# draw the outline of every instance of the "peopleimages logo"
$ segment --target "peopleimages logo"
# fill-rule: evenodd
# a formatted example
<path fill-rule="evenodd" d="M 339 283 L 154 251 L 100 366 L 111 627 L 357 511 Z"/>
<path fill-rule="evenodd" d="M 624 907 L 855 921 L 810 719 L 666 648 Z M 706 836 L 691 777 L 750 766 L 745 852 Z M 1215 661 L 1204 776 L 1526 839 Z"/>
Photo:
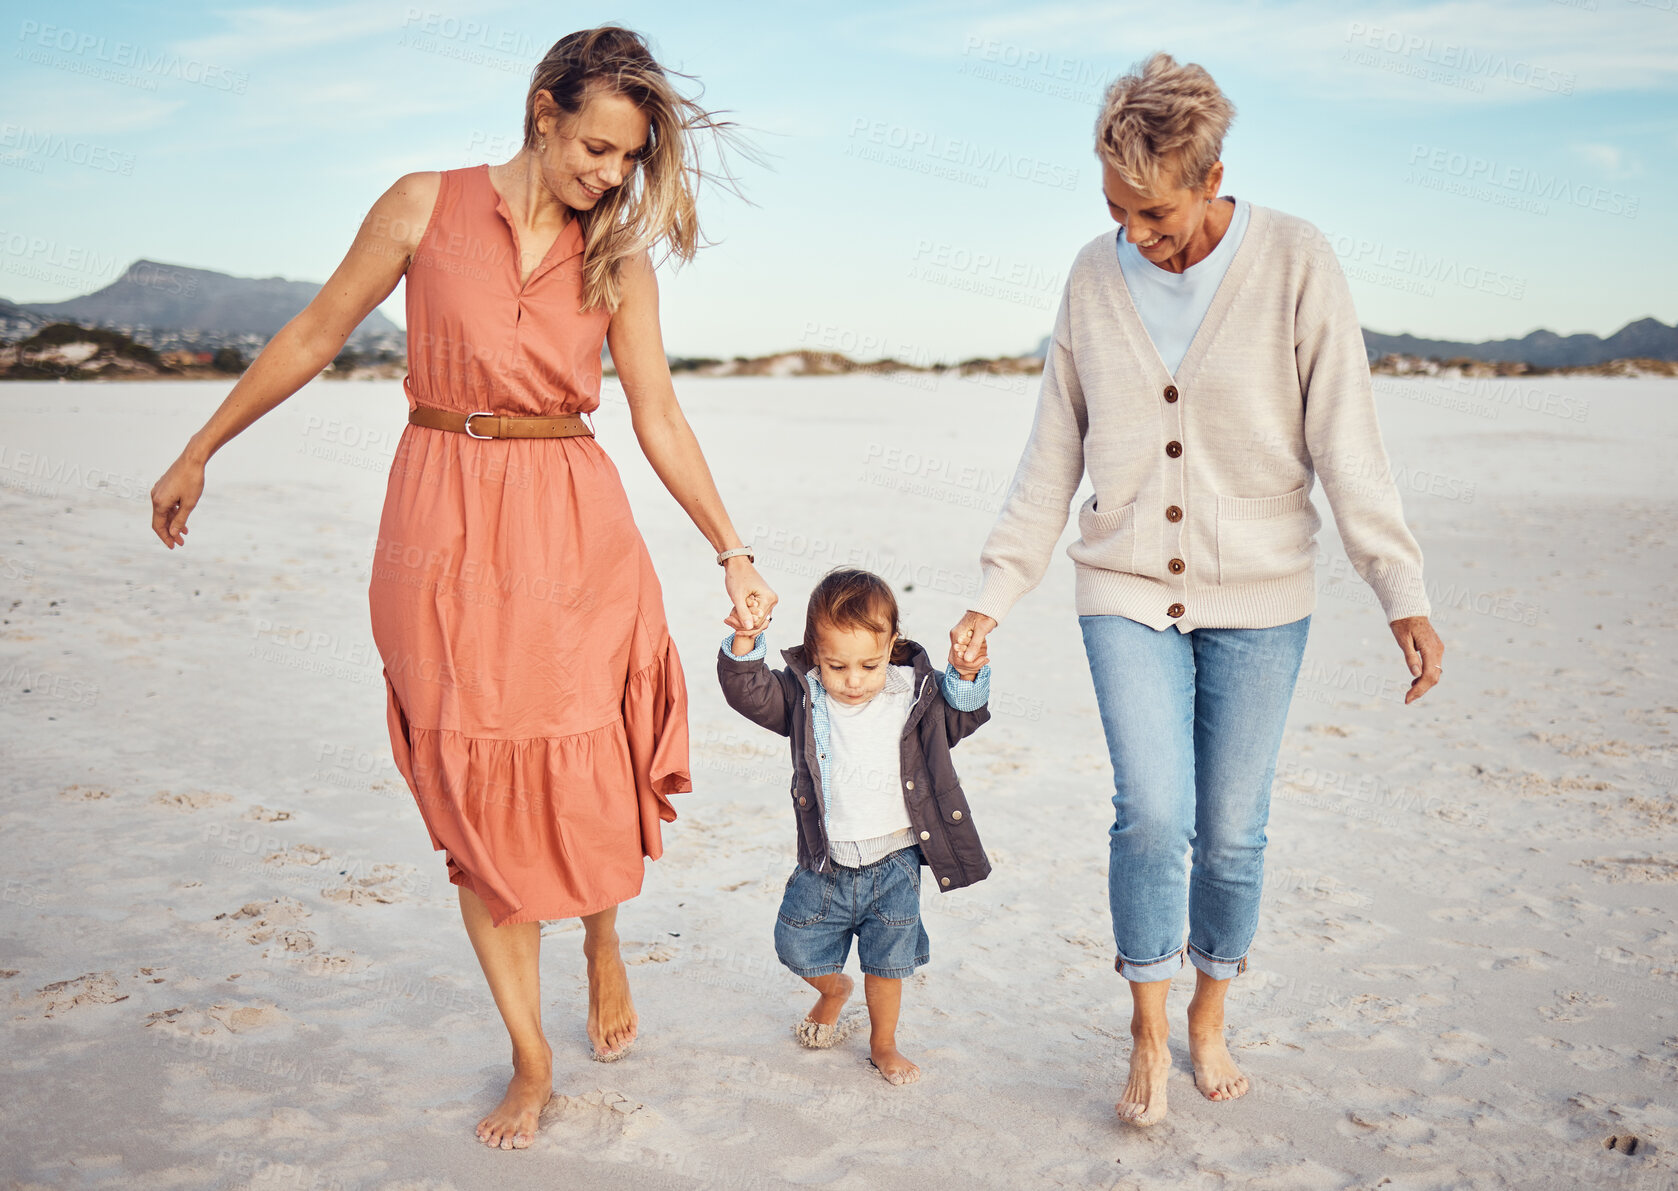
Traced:
<path fill-rule="evenodd" d="M 1424 144 L 1413 144 L 1408 162 L 1413 172 L 1408 180 L 1427 185 L 1414 171 L 1422 171 L 1472 187 L 1482 186 L 1535 200 L 1562 203 L 1611 215 L 1635 218 L 1640 202 L 1638 196 L 1595 184 L 1578 182 L 1570 178 L 1496 160 L 1485 156 Z M 1470 189 L 1462 192 L 1469 197 L 1482 197 Z"/>
<path fill-rule="evenodd" d="M 1074 190 L 1078 184 L 1078 169 L 931 131 L 855 116 L 850 133 L 853 142 L 846 155 L 934 174 L 937 167 L 975 171 L 970 175 L 952 179 L 983 184 L 989 176 L 1005 176 L 1058 189 Z M 927 168 L 916 167 L 915 161 L 923 162 Z"/>
<path fill-rule="evenodd" d="M 1473 84 L 1470 90 L 1482 90 L 1485 78 L 1560 94 L 1572 95 L 1577 76 L 1519 59 L 1498 51 L 1482 51 L 1454 42 L 1353 21 L 1348 24 L 1345 40 L 1351 44 L 1347 52 L 1348 60 L 1455 85 Z M 1357 50 L 1388 55 L 1384 64 Z"/>
<path fill-rule="evenodd" d="M 249 76 L 245 73 L 168 52 L 160 52 L 126 41 L 109 41 L 101 35 L 26 19 L 21 24 L 18 39 L 26 45 L 85 58 L 150 75 L 175 78 L 182 81 L 242 95 L 248 87 Z M 17 56 L 25 56 L 21 46 Z"/>

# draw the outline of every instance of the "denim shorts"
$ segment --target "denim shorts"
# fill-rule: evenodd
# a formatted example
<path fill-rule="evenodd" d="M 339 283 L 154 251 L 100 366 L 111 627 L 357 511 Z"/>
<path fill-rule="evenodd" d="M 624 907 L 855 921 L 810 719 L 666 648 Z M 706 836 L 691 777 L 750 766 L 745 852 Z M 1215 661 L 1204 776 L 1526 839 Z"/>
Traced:
<path fill-rule="evenodd" d="M 775 929 L 776 952 L 782 963 L 800 977 L 815 977 L 842 971 L 849 957 L 852 935 L 856 935 L 859 960 L 864 973 L 886 978 L 905 978 L 929 961 L 929 940 L 920 918 L 921 853 L 914 844 L 859 868 L 834 865 L 831 872 L 823 873 L 797 867 L 788 878 Z"/>

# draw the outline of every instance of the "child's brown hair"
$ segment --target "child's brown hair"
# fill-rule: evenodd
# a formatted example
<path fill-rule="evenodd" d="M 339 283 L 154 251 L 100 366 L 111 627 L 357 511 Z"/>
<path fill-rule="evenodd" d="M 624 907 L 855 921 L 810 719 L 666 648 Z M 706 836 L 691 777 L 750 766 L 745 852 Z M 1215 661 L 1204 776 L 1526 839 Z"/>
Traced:
<path fill-rule="evenodd" d="M 813 664 L 817 656 L 817 637 L 819 629 L 824 626 L 844 631 L 861 628 L 892 635 L 892 642 L 888 659 L 891 664 L 906 664 L 910 653 L 909 643 L 901 634 L 897 601 L 889 583 L 872 573 L 858 568 L 836 568 L 823 576 L 811 593 L 807 607 L 804 647 L 807 656 Z"/>

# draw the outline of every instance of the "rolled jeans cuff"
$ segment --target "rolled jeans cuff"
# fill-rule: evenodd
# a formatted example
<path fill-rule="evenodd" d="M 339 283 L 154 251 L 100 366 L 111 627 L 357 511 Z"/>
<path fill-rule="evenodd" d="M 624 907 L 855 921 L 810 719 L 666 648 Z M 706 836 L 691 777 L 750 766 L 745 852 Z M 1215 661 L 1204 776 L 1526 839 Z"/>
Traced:
<path fill-rule="evenodd" d="M 1115 970 L 1128 981 L 1140 982 L 1169 981 L 1181 967 L 1183 960 L 1183 948 L 1153 960 L 1138 961 L 1129 959 L 1121 953 L 1117 954 L 1115 961 Z"/>
<path fill-rule="evenodd" d="M 1226 959 L 1209 955 L 1191 944 L 1186 945 L 1189 961 L 1199 970 L 1216 980 L 1228 980 L 1247 969 L 1247 958 L 1245 954 L 1235 959 Z"/>

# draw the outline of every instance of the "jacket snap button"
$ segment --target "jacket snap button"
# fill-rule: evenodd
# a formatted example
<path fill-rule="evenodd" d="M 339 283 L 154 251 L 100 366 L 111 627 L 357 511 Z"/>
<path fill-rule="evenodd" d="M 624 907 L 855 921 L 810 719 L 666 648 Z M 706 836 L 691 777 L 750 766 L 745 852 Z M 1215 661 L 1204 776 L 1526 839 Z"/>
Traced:
<path fill-rule="evenodd" d="M 914 787 L 914 782 L 911 780 L 907 780 L 905 784 L 907 789 L 912 790 Z"/>
<path fill-rule="evenodd" d="M 803 796 L 800 796 L 798 801 L 800 806 L 806 806 L 808 802 L 807 798 Z"/>
<path fill-rule="evenodd" d="M 941 877 L 940 880 L 940 884 L 944 886 L 950 885 L 950 877 Z"/>
<path fill-rule="evenodd" d="M 925 830 L 920 831 L 920 837 L 922 840 L 926 840 L 930 839 L 930 832 Z"/>
<path fill-rule="evenodd" d="M 962 819 L 963 813 L 959 810 L 952 811 L 952 819 L 958 821 Z"/>

